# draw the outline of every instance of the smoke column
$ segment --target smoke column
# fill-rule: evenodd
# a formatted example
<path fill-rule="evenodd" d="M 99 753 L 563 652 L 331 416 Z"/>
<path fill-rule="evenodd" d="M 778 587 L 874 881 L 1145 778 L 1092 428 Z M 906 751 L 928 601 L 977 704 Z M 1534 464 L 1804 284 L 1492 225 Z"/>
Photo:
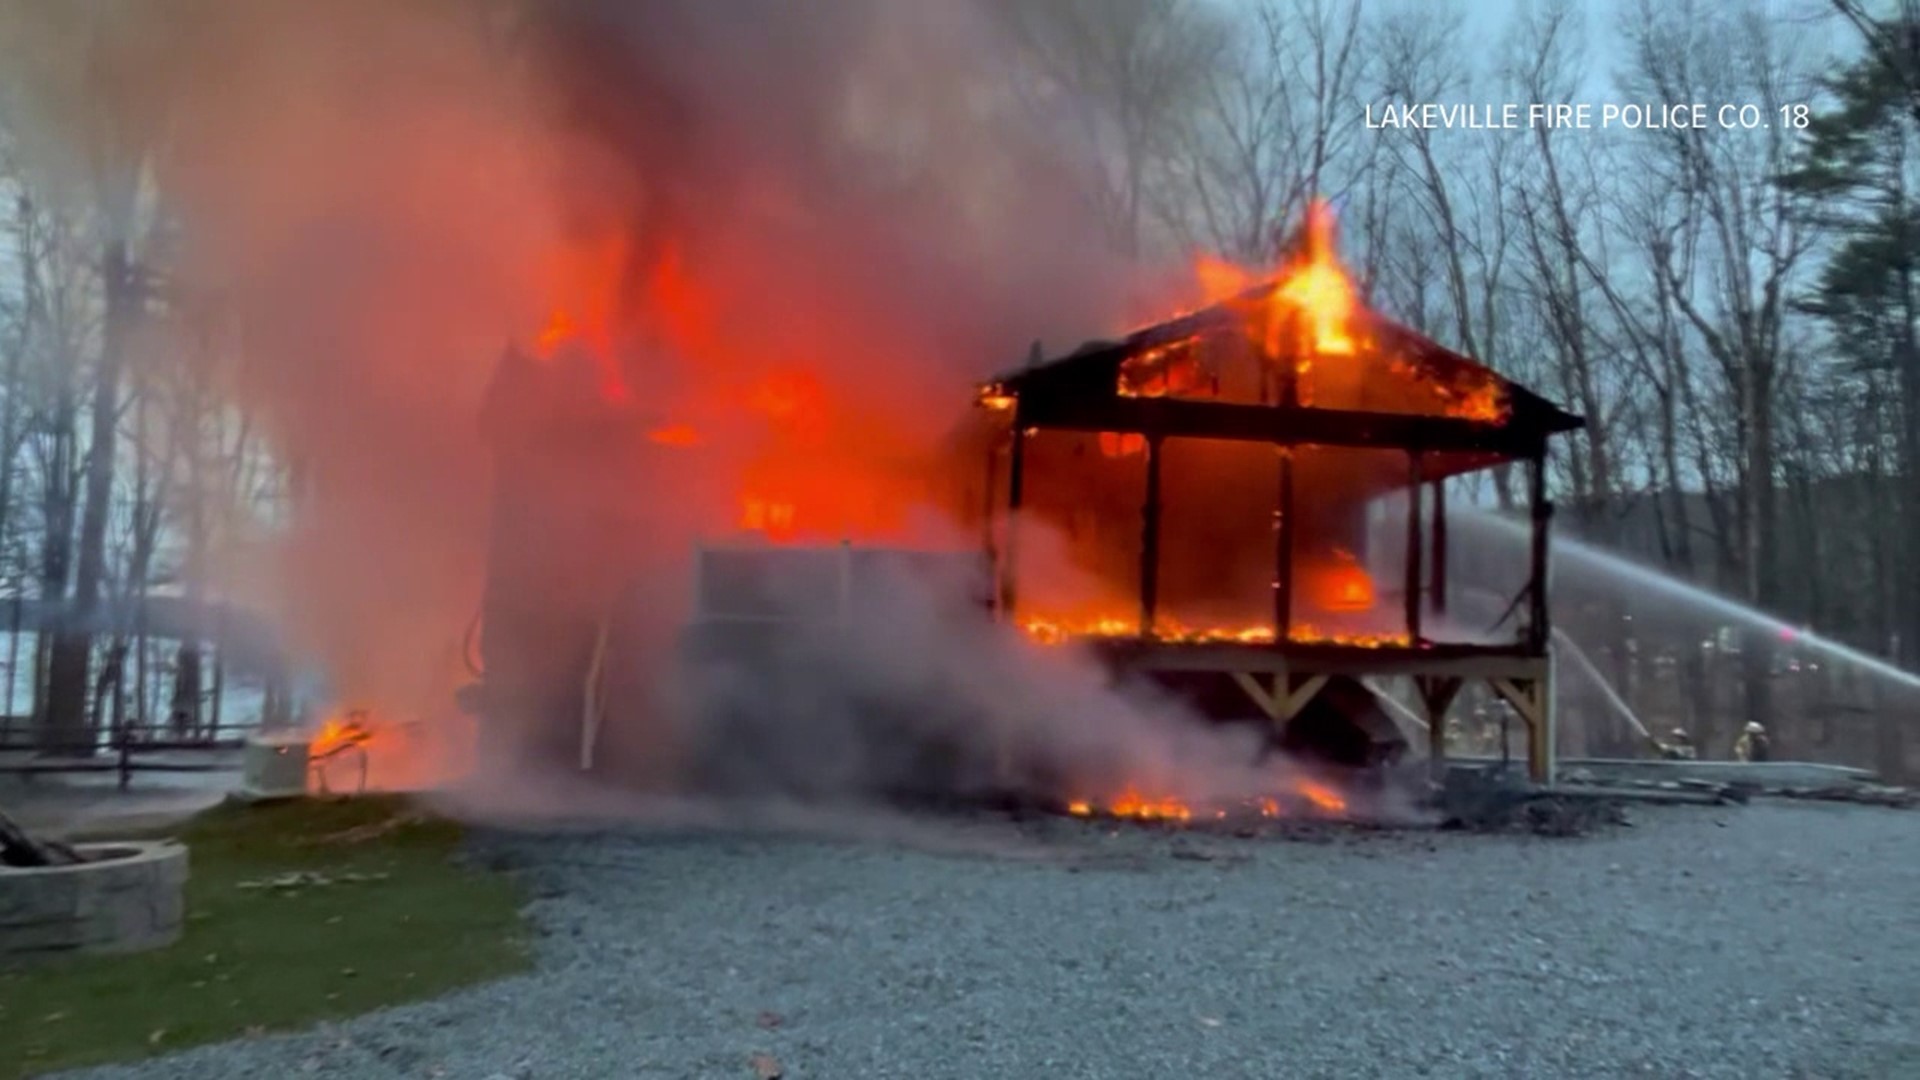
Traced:
<path fill-rule="evenodd" d="M 822 532 L 896 541 L 946 536 L 915 504 L 975 379 L 1020 357 L 1036 337 L 1057 345 L 1112 328 L 1138 301 L 1134 271 L 1111 253 L 1087 192 L 1101 166 L 1062 153 L 1044 75 L 1025 66 L 996 6 L 980 3 L 443 2 L 225 3 L 180 0 L 139 4 L 12 4 L 3 9 L 7 120 L 39 187 L 88 197 L 135 176 L 180 226 L 131 238 L 185 293 L 217 298 L 244 343 L 222 389 L 267 428 L 275 453 L 302 477 L 292 523 L 268 545 L 234 545 L 218 554 L 221 586 L 274 612 L 296 646 L 323 662 L 342 700 L 449 724 L 460 636 L 475 613 L 486 554 L 489 460 L 477 418 L 505 343 L 530 351 L 558 323 L 601 402 L 656 434 L 681 431 L 703 449 L 616 491 L 583 475 L 569 497 L 630 502 L 643 593 L 662 632 L 682 616 L 688 539 L 734 523 L 741 492 L 773 484 Z M 999 646 L 939 638 L 930 600 L 907 600 L 887 636 L 837 668 L 829 703 L 907 683 L 949 685 L 949 700 L 1075 756 L 1103 721 L 1141 757 L 1239 761 L 1239 744 L 1198 747 L 1160 722 L 1169 710 L 1108 694 L 1095 671 L 1058 660 L 1036 675 Z M 189 349 L 160 349 L 141 363 L 202 363 Z M 591 564 L 596 547 L 556 553 Z"/>

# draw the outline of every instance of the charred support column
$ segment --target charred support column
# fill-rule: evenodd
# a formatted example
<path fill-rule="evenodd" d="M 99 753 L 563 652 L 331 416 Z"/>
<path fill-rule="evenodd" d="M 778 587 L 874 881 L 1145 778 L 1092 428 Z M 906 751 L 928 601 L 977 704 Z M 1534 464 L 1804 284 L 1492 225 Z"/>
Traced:
<path fill-rule="evenodd" d="M 1463 683 L 1462 678 L 1447 676 L 1415 676 L 1414 681 L 1424 707 L 1428 733 L 1429 768 L 1434 778 L 1439 779 L 1445 772 L 1447 720 L 1450 708 Z"/>
<path fill-rule="evenodd" d="M 1546 494 L 1545 448 L 1541 446 L 1529 460 L 1529 495 L 1532 519 L 1532 579 L 1529 590 L 1530 606 L 1528 646 L 1542 658 L 1540 675 L 1509 698 L 1529 723 L 1529 774 L 1535 783 L 1554 782 L 1557 735 L 1554 701 L 1549 606 L 1550 568 L 1549 534 L 1553 507 Z"/>
<path fill-rule="evenodd" d="M 1146 460 L 1146 487 L 1142 516 L 1141 560 L 1139 570 L 1140 600 L 1140 634 L 1144 637 L 1152 637 L 1157 609 L 1160 553 L 1160 537 L 1163 437 L 1158 434 L 1147 435 Z"/>
<path fill-rule="evenodd" d="M 1000 617 L 1006 620 L 1015 615 L 1019 518 L 1022 507 L 1024 482 L 1024 449 L 1027 433 L 1016 406 L 1016 412 L 1011 430 L 1008 477 L 1008 512 L 1005 541 L 1000 562 L 999 601 Z"/>
<path fill-rule="evenodd" d="M 1528 464 L 1529 496 L 1532 524 L 1530 582 L 1528 592 L 1530 604 L 1529 616 L 1528 643 L 1533 650 L 1544 653 L 1550 640 L 1548 597 L 1549 529 L 1553 506 L 1546 498 L 1544 449 L 1530 459 Z"/>
<path fill-rule="evenodd" d="M 1405 583 L 1404 588 L 1406 626 L 1410 645 L 1420 642 L 1422 631 L 1421 620 L 1422 532 L 1421 528 L 1422 458 L 1420 450 L 1409 451 L 1409 468 Z"/>
<path fill-rule="evenodd" d="M 1447 612 L 1448 571 L 1448 544 L 1445 477 L 1432 481 L 1433 501 L 1431 528 L 1431 542 L 1432 548 L 1430 576 L 1431 605 L 1436 614 L 1443 615 Z"/>
<path fill-rule="evenodd" d="M 1294 470 L 1293 451 L 1291 447 L 1280 447 L 1279 474 L 1277 495 L 1274 594 L 1274 622 L 1276 643 L 1284 643 L 1290 640 L 1292 586 L 1293 581 L 1294 507 Z"/>

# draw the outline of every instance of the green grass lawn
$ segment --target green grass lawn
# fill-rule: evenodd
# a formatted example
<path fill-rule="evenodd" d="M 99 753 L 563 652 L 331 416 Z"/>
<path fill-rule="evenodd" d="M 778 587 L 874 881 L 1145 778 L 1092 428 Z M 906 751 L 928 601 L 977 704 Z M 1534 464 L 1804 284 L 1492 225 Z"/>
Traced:
<path fill-rule="evenodd" d="M 460 826 L 425 814 L 400 798 L 361 797 L 218 807 L 171 831 L 190 848 L 186 927 L 180 942 L 165 949 L 130 956 L 80 957 L 0 975 L 0 1080 L 84 1065 L 136 1058 L 266 1030 L 282 1030 L 355 1014 L 522 970 L 529 964 L 518 891 L 509 879 L 453 861 Z"/>

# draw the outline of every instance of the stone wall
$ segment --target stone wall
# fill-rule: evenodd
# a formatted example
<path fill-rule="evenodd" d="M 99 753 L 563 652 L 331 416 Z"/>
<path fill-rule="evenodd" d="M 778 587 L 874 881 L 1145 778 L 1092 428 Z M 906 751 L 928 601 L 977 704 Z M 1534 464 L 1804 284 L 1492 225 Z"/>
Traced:
<path fill-rule="evenodd" d="M 91 860 L 78 865 L 34 868 L 0 868 L 0 967 L 71 953 L 129 952 L 165 946 L 179 939 L 184 919 L 183 889 L 188 873 L 187 850 L 172 842 L 121 842 L 77 845 L 77 849 Z"/>

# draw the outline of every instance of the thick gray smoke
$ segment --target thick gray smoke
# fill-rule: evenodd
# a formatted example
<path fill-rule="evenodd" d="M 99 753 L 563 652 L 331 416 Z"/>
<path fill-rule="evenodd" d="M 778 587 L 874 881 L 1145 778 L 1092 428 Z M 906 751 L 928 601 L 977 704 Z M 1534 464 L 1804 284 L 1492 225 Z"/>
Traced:
<path fill-rule="evenodd" d="M 1113 328 L 1145 276 L 1112 252 L 1088 191 L 1104 165 L 1063 153 L 1054 123 L 1073 103 L 1013 45 L 1000 4 L 836 2 L 338 0 L 330 4 L 157 0 L 140 5 L 19 3 L 4 9 L 8 124 L 46 190 L 89 193 L 134 177 L 180 227 L 165 266 L 180 291 L 215 298 L 241 329 L 237 370 L 222 385 L 304 477 L 292 527 L 266 549 L 220 552 L 221 585 L 275 612 L 297 644 L 325 666 L 344 700 L 450 730 L 459 641 L 481 599 L 492 461 L 479 424 L 483 394 L 506 342 L 529 351 L 557 323 L 570 333 L 555 361 L 591 374 L 594 423 L 564 423 L 586 467 L 543 473 L 549 503 L 607 508 L 600 527 L 539 535 L 556 583 L 553 617 L 591 622 L 615 594 L 643 597 L 633 685 L 609 735 L 663 741 L 652 757 L 684 766 L 675 737 L 708 716 L 716 687 L 668 679 L 694 539 L 732 528 L 763 488 L 812 532 L 894 542 L 952 539 L 928 499 L 946 465 L 942 441 L 969 405 L 969 382 L 1021 356 L 1035 337 L 1059 343 Z M 787 711 L 811 752 L 745 745 L 735 764 L 815 790 L 856 789 L 897 770 L 896 746 L 855 727 L 856 706 L 939 704 L 908 726 L 970 763 L 1006 752 L 1091 783 L 1128 778 L 1194 792 L 1249 785 L 1250 746 L 1189 727 L 1164 702 L 1109 691 L 1095 665 L 1020 647 L 954 607 L 938 584 L 902 582 L 886 609 L 810 656 L 807 707 Z M 392 774 L 429 777 L 445 747 Z M 662 432 L 685 432 L 686 454 L 661 451 Z M 519 717 L 571 732 L 575 715 Z M 153 364 L 206 362 L 182 346 Z"/>

